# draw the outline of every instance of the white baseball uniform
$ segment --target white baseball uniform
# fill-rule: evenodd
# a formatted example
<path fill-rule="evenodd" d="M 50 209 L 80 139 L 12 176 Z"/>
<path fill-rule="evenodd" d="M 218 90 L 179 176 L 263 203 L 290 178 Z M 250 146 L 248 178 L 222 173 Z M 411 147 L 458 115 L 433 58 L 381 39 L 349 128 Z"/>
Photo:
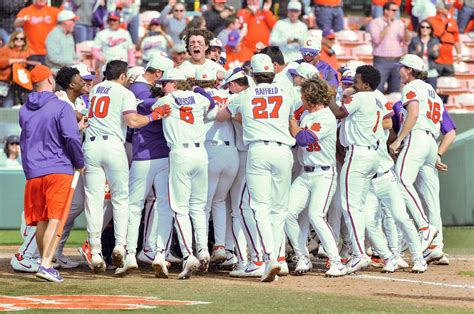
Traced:
<path fill-rule="evenodd" d="M 211 71 L 215 71 L 226 72 L 225 68 L 221 65 L 209 59 L 205 59 L 205 62 L 201 65 L 191 63 L 189 60 L 184 61 L 178 68 L 180 70 L 184 73 L 185 73 L 186 77 L 190 77 L 194 78 L 196 71 L 199 67 L 205 67 Z"/>
<path fill-rule="evenodd" d="M 204 144 L 206 137 L 206 127 L 204 123 L 204 118 L 207 114 L 210 106 L 209 100 L 205 97 L 191 91 L 184 91 L 178 90 L 159 99 L 152 108 L 164 104 L 169 104 L 171 108 L 171 115 L 163 120 L 163 127 L 166 140 L 171 150 L 169 157 L 170 162 L 169 185 L 169 193 L 170 205 L 175 217 L 175 225 L 184 259 L 193 254 L 193 241 L 192 226 L 194 230 L 197 252 L 203 249 L 207 249 L 208 238 L 205 212 L 208 190 L 208 157 Z"/>
<path fill-rule="evenodd" d="M 413 185 L 422 167 L 427 167 L 431 169 L 423 172 L 427 182 L 438 182 L 435 167 L 438 148 L 436 140 L 440 132 L 440 124 L 444 109 L 443 102 L 430 85 L 420 80 L 414 80 L 403 87 L 402 94 L 401 125 L 400 130 L 402 129 L 403 123 L 406 119 L 408 112 L 405 107 L 412 101 L 418 101 L 419 105 L 419 116 L 409 135 L 403 140 L 403 146 L 396 163 L 396 172 L 401 184 L 401 190 L 407 206 L 412 216 L 419 228 L 423 228 L 428 226 L 428 219 L 426 215 L 419 196 Z M 432 207 L 430 199 L 426 199 L 428 208 Z"/>
<path fill-rule="evenodd" d="M 287 211 L 289 192 L 291 181 L 291 169 L 293 158 L 290 147 L 296 142 L 289 132 L 289 119 L 292 114 L 293 101 L 278 85 L 262 83 L 253 88 L 249 88 L 238 95 L 240 106 L 232 107 L 231 111 L 240 112 L 242 116 L 243 134 L 244 143 L 249 145 L 246 173 L 251 202 L 250 206 L 254 212 L 257 225 L 257 229 L 264 253 L 264 261 L 277 260 L 284 238 L 284 227 Z"/>
<path fill-rule="evenodd" d="M 90 93 L 89 127 L 86 131 L 84 147 L 84 152 L 86 167 L 84 179 L 86 200 L 86 211 L 87 227 L 92 254 L 100 254 L 100 237 L 103 220 L 104 194 L 104 184 L 106 177 L 112 194 L 111 200 L 113 207 L 113 214 L 116 245 L 125 245 L 128 220 L 128 180 L 129 174 L 128 163 L 124 145 L 127 125 L 123 117 L 126 113 L 136 112 L 136 100 L 133 93 L 120 84 L 112 81 L 104 81 L 93 87 Z"/>
<path fill-rule="evenodd" d="M 293 183 L 290 192 L 289 211 L 286 220 L 286 231 L 289 238 L 297 255 L 307 255 L 306 242 L 299 243 L 299 239 L 308 237 L 301 237 L 301 231 L 297 219 L 306 206 L 308 207 L 310 221 L 316 232 L 330 260 L 339 262 L 340 258 L 335 238 L 330 226 L 325 219 L 333 196 L 336 190 L 336 162 L 335 157 L 337 125 L 335 117 L 328 107 L 312 113 L 304 112 L 300 125 L 302 132 L 311 134 L 316 140 L 304 146 L 299 146 L 302 159 L 303 170 Z"/>
<path fill-rule="evenodd" d="M 93 48 L 100 49 L 102 54 L 106 60 L 105 59 L 105 63 L 114 59 L 117 58 L 127 62 L 128 58 L 128 53 L 129 49 L 133 49 L 134 47 L 129 31 L 119 28 L 116 32 L 107 28 L 97 33 L 93 44 Z"/>
<path fill-rule="evenodd" d="M 144 38 L 141 44 L 141 49 L 143 53 L 143 60 L 150 61 L 154 53 L 159 53 L 163 52 L 166 53 L 167 49 L 168 43 L 165 37 L 166 36 L 172 41 L 172 40 L 168 35 L 163 35 L 159 34 L 157 35 L 149 36 Z"/>
<path fill-rule="evenodd" d="M 364 206 L 371 179 L 376 173 L 378 165 L 378 155 L 377 150 L 379 145 L 377 131 L 381 127 L 381 111 L 377 104 L 377 98 L 375 92 L 371 91 L 359 92 L 351 96 L 343 103 L 342 108 L 348 115 L 343 119 L 340 132 L 340 142 L 346 149 L 346 155 L 340 178 L 341 202 L 345 219 L 352 241 L 353 253 L 357 258 L 365 254 L 364 242 L 365 238 L 365 221 Z"/>

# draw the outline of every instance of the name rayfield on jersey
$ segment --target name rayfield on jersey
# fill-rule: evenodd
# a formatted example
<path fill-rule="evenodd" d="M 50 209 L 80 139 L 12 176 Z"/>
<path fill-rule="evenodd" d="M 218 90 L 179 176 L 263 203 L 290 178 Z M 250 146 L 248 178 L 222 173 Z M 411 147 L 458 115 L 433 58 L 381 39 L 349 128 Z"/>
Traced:
<path fill-rule="evenodd" d="M 196 104 L 196 102 L 194 96 L 190 96 L 188 97 L 175 97 L 176 103 L 180 106 L 189 106 L 195 104 Z"/>
<path fill-rule="evenodd" d="M 279 90 L 277 87 L 271 87 L 265 88 L 260 87 L 262 88 L 255 88 L 255 94 L 258 95 L 269 95 L 278 94 Z"/>
<path fill-rule="evenodd" d="M 95 92 L 95 93 L 102 94 L 108 94 L 108 93 L 111 88 L 112 87 L 104 87 L 98 86 Z"/>

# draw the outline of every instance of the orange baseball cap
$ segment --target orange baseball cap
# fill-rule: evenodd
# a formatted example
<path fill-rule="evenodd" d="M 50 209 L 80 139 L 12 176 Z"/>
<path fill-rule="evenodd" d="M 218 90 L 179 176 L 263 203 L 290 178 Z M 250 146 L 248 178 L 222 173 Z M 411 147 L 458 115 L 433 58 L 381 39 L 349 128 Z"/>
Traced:
<path fill-rule="evenodd" d="M 32 84 L 35 84 L 42 81 L 46 79 L 50 76 L 52 75 L 52 71 L 46 66 L 41 64 L 37 65 L 36 65 L 30 73 L 30 76 Z"/>

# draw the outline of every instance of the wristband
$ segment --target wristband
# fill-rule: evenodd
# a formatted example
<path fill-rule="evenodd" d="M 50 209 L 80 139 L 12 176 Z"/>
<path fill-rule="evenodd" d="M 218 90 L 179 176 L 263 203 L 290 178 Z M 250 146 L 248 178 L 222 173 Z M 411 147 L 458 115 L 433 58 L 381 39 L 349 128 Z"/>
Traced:
<path fill-rule="evenodd" d="M 439 153 L 437 154 L 441 159 L 442 155 L 442 154 Z"/>

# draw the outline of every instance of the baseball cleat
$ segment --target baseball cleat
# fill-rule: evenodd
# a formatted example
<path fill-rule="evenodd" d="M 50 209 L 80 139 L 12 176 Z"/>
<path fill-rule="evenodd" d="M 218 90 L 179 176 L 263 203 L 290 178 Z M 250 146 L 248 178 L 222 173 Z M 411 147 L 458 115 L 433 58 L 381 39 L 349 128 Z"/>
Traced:
<path fill-rule="evenodd" d="M 344 276 L 347 274 L 347 270 L 346 266 L 339 261 L 333 261 L 335 262 L 331 262 L 331 265 L 328 271 L 325 272 L 326 277 L 339 277 Z"/>
<path fill-rule="evenodd" d="M 201 249 L 198 253 L 197 257 L 199 261 L 200 264 L 199 269 L 200 272 L 207 272 L 209 267 L 210 260 L 210 256 L 208 250 L 206 249 Z"/>
<path fill-rule="evenodd" d="M 286 261 L 285 257 L 279 257 L 277 260 L 280 265 L 280 270 L 278 274 L 280 276 L 287 276 L 289 274 L 289 270 L 288 265 Z"/>
<path fill-rule="evenodd" d="M 449 260 L 446 254 L 443 254 L 443 257 L 437 261 L 434 261 L 433 264 L 436 265 L 449 265 Z"/>
<path fill-rule="evenodd" d="M 257 262 L 248 262 L 248 263 L 243 271 L 239 272 L 231 272 L 230 275 L 232 277 L 250 278 L 255 277 L 262 277 L 263 274 L 265 269 L 265 265 L 264 263 L 260 261 L 255 261 Z"/>
<path fill-rule="evenodd" d="M 30 257 L 24 256 L 23 257 L 20 253 L 16 253 L 12 258 L 10 262 L 10 264 L 14 271 L 20 272 L 37 273 L 40 265 L 36 259 Z"/>
<path fill-rule="evenodd" d="M 392 273 L 399 269 L 398 264 L 397 258 L 394 256 L 391 257 L 385 260 L 385 264 L 382 270 L 383 273 Z"/>
<path fill-rule="evenodd" d="M 399 268 L 400 269 L 404 269 L 409 268 L 409 264 L 404 260 L 402 256 L 398 255 L 397 258 L 397 264 Z"/>
<path fill-rule="evenodd" d="M 36 273 L 36 277 L 52 282 L 63 282 L 64 278 L 61 276 L 59 272 L 52 267 L 48 269 L 43 266 L 39 266 L 38 272 Z"/>
<path fill-rule="evenodd" d="M 166 257 L 166 261 L 173 264 L 182 264 L 183 260 L 182 258 L 177 257 L 171 252 L 169 252 Z"/>
<path fill-rule="evenodd" d="M 371 259 L 366 255 L 362 255 L 360 256 L 352 256 L 351 258 L 346 265 L 347 270 L 347 274 L 350 274 L 355 272 L 366 268 L 370 265 L 371 261 Z"/>
<path fill-rule="evenodd" d="M 424 251 L 428 249 L 438 232 L 438 230 L 435 226 L 431 225 L 426 226 L 428 227 L 421 228 L 419 229 L 419 233 L 421 240 L 421 250 Z"/>
<path fill-rule="evenodd" d="M 101 254 L 92 254 L 91 261 L 92 268 L 95 274 L 96 273 L 105 272 L 107 266 Z"/>
<path fill-rule="evenodd" d="M 238 262 L 237 258 L 235 256 L 232 251 L 226 250 L 226 260 L 218 266 L 225 268 L 231 268 L 233 269 L 234 267 Z M 247 265 L 247 262 L 243 262 L 243 264 Z"/>
<path fill-rule="evenodd" d="M 220 264 L 226 261 L 226 251 L 224 246 L 214 246 L 212 255 L 211 260 L 213 262 L 217 264 Z"/>
<path fill-rule="evenodd" d="M 64 255 L 60 254 L 62 255 L 57 255 L 55 256 L 55 260 L 58 265 L 60 265 L 61 268 L 68 269 L 76 268 L 80 266 L 80 263 L 76 262 L 72 260 L 68 257 Z"/>
<path fill-rule="evenodd" d="M 152 267 L 155 271 L 155 277 L 158 278 L 168 278 L 168 270 L 167 263 L 162 253 L 157 253 L 154 260 L 152 264 Z"/>
<path fill-rule="evenodd" d="M 240 262 L 235 264 L 233 269 L 229 274 L 230 277 L 241 277 L 240 274 L 244 272 L 246 268 L 247 264 L 246 262 Z"/>
<path fill-rule="evenodd" d="M 125 249 L 123 245 L 116 245 L 113 250 L 112 253 L 112 264 L 118 268 L 120 268 L 124 267 L 125 261 Z"/>
<path fill-rule="evenodd" d="M 313 265 L 309 257 L 307 256 L 300 256 L 297 262 L 295 270 L 295 274 L 298 275 L 303 275 L 308 272 L 311 271 Z"/>
<path fill-rule="evenodd" d="M 200 266 L 200 263 L 198 259 L 192 255 L 191 255 L 186 259 L 184 260 L 183 264 L 183 268 L 182 272 L 178 275 L 178 279 L 187 279 L 191 277 L 192 273 L 198 270 Z"/>
<path fill-rule="evenodd" d="M 115 275 L 120 276 L 124 276 L 134 270 L 138 270 L 138 266 L 136 258 L 134 253 L 132 253 L 126 255 L 125 260 L 124 267 L 120 268 L 116 268 L 115 273 Z"/>
<path fill-rule="evenodd" d="M 373 249 L 372 251 L 372 247 L 367 247 L 366 250 L 366 254 L 371 257 L 375 255 Z"/>
<path fill-rule="evenodd" d="M 383 268 L 385 265 L 385 261 L 381 258 L 377 256 L 372 256 L 371 259 L 371 266 L 375 268 Z"/>
<path fill-rule="evenodd" d="M 411 273 L 423 273 L 427 270 L 427 266 L 428 267 L 426 262 L 423 258 L 419 258 L 415 260 L 414 261 L 414 265 L 411 271 L 413 272 Z"/>
<path fill-rule="evenodd" d="M 429 263 L 437 261 L 443 258 L 444 253 L 443 253 L 441 248 L 439 246 L 433 245 L 423 252 L 423 257 L 427 263 Z"/>
<path fill-rule="evenodd" d="M 90 245 L 88 242 L 89 241 L 85 241 L 83 245 L 79 248 L 78 247 L 78 251 L 83 258 L 87 265 L 92 271 L 93 269 L 93 268 L 91 260 L 92 257 Z"/>
<path fill-rule="evenodd" d="M 281 263 L 276 260 L 271 260 L 266 263 L 265 269 L 261 277 L 261 282 L 271 282 L 275 280 L 276 274 L 277 276 L 281 269 Z"/>
<path fill-rule="evenodd" d="M 155 257 L 155 253 L 154 255 L 153 251 L 149 250 L 141 249 L 137 256 L 137 260 L 142 263 L 147 264 L 152 264 L 153 261 Z"/>

